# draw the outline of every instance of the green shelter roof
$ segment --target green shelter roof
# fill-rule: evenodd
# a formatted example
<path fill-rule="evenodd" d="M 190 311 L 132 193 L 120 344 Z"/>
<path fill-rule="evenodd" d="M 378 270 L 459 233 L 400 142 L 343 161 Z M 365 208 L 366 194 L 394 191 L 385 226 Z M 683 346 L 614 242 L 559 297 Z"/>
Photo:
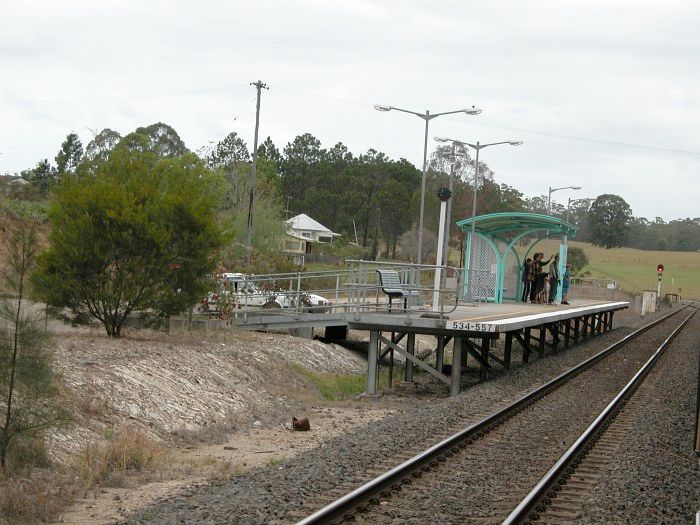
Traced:
<path fill-rule="evenodd" d="M 574 236 L 576 232 L 576 227 L 556 217 L 539 214 L 515 212 L 498 212 L 461 220 L 456 223 L 463 231 L 470 231 L 473 222 L 476 232 L 490 238 L 508 243 L 517 237 L 532 232 L 547 230 L 549 235 L 559 234 L 570 236 Z"/>

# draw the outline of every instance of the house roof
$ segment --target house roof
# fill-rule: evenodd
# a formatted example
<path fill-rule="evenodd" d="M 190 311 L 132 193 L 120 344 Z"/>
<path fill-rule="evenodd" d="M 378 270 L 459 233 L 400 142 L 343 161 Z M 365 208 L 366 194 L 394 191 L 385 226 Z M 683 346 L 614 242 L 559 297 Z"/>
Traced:
<path fill-rule="evenodd" d="M 341 234 L 335 233 L 307 215 L 302 213 L 285 221 L 293 230 L 301 230 L 316 231 L 336 236 Z"/>
<path fill-rule="evenodd" d="M 571 236 L 576 234 L 576 227 L 556 217 L 540 214 L 513 212 L 502 212 L 476 216 L 456 223 L 464 231 L 469 231 L 473 222 L 477 232 L 491 238 L 507 242 L 519 235 L 531 232 L 546 230 L 551 234 L 561 234 Z"/>

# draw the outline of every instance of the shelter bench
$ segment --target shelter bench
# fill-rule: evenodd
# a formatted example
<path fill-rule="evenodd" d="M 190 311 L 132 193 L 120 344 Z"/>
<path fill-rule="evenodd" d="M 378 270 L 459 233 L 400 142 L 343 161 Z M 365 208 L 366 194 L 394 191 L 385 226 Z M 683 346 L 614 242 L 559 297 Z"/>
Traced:
<path fill-rule="evenodd" d="M 383 292 L 389 297 L 389 309 L 391 310 L 392 304 L 392 300 L 396 298 L 403 298 L 404 302 L 404 310 L 408 309 L 408 299 L 414 297 L 419 297 L 419 291 L 415 290 L 408 290 L 404 288 L 404 284 L 400 280 L 399 274 L 396 270 L 380 269 L 376 269 L 379 276 L 379 283 Z"/>

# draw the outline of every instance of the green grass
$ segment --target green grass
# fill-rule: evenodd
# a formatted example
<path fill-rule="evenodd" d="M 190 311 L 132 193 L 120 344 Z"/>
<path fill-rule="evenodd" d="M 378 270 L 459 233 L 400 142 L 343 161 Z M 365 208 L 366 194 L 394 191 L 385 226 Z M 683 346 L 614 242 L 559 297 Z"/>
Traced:
<path fill-rule="evenodd" d="M 319 373 L 309 370 L 299 365 L 295 366 L 298 372 L 314 384 L 324 399 L 331 401 L 338 401 L 354 397 L 365 392 L 366 384 L 366 374 L 351 374 Z M 388 383 L 388 371 L 381 369 L 379 376 L 379 383 L 385 385 Z M 394 373 L 398 370 L 397 366 Z"/>
<path fill-rule="evenodd" d="M 584 272 L 589 271 L 592 277 L 612 279 L 622 286 L 622 290 L 635 293 L 647 289 L 656 290 L 657 282 L 656 264 L 663 264 L 665 267 L 662 293 L 680 293 L 684 299 L 700 299 L 700 252 L 648 251 L 625 248 L 606 249 L 577 241 L 570 241 L 569 246 L 583 249 L 589 260 L 589 265 L 584 268 Z M 538 244 L 547 256 L 555 251 L 558 241 L 544 241 Z"/>

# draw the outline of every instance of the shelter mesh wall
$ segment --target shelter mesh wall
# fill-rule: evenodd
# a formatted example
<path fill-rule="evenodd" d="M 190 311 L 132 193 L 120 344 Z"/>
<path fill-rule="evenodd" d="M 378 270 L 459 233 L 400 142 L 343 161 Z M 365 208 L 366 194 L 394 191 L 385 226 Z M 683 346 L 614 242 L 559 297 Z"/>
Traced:
<path fill-rule="evenodd" d="M 488 300 L 492 300 L 496 298 L 497 255 L 491 244 L 477 235 L 473 243 L 474 251 L 473 257 L 474 265 L 474 281 L 473 294 L 474 300 L 484 301 Z"/>

